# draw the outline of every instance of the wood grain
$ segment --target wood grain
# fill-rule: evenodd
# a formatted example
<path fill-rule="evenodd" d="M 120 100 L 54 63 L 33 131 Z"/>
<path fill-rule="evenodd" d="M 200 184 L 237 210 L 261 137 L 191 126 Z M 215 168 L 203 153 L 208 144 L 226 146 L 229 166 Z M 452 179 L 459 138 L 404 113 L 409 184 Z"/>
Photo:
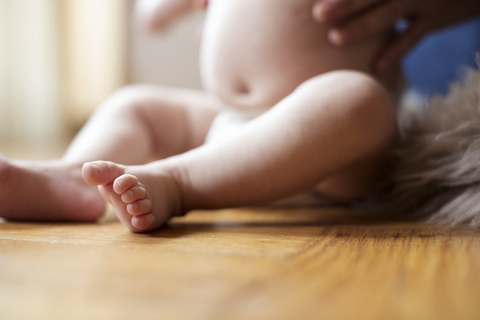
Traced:
<path fill-rule="evenodd" d="M 359 217 L 354 212 L 341 209 L 293 209 L 285 210 L 245 208 L 236 210 L 200 211 L 172 220 L 168 226 L 152 234 L 142 235 L 129 233 L 111 214 L 97 224 L 0 223 L 0 319 L 296 319 L 480 319 L 480 231 L 462 228 L 448 228 L 416 223 L 370 220 Z"/>

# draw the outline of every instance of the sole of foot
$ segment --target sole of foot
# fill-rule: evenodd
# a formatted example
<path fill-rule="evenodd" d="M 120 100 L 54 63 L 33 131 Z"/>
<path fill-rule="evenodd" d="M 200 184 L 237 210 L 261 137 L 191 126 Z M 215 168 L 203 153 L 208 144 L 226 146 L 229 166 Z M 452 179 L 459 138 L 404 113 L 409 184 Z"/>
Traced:
<path fill-rule="evenodd" d="M 87 183 L 97 186 L 104 199 L 112 205 L 117 215 L 124 225 L 133 232 L 141 233 L 154 231 L 166 223 L 170 217 L 181 213 L 180 193 L 174 178 L 165 168 L 158 167 L 154 168 L 142 166 L 125 166 L 105 161 L 87 162 L 82 169 L 83 177 Z"/>
<path fill-rule="evenodd" d="M 59 161 L 33 162 L 12 160 L 0 154 L 0 217 L 11 220 L 48 221 L 66 221 L 89 222 L 98 220 L 105 213 L 105 202 L 95 189 L 85 183 L 81 175 L 81 164 L 65 164 Z"/>

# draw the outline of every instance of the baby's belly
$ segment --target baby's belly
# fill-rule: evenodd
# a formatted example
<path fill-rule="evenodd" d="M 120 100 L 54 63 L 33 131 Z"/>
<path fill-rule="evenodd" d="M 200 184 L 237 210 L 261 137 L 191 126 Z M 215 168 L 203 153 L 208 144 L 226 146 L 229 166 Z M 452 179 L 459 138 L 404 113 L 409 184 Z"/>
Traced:
<path fill-rule="evenodd" d="M 352 69 L 368 71 L 371 53 L 377 48 L 377 44 L 371 42 L 345 49 L 336 48 L 328 44 L 325 27 L 315 22 L 311 16 L 311 11 L 314 0 L 210 0 L 203 37 L 201 56 L 201 73 L 205 88 L 218 96 L 225 104 L 243 109 L 269 108 L 291 93 L 295 88 L 308 79 L 328 71 L 339 69 Z"/>

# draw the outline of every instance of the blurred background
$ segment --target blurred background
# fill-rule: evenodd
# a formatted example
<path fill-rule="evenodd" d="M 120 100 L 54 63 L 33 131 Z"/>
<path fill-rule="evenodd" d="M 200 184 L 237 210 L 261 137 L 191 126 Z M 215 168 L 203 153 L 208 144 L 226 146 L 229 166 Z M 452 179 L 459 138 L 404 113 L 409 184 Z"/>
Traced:
<path fill-rule="evenodd" d="M 199 39 L 197 30 L 203 18 L 203 12 L 198 12 L 183 19 L 164 32 L 153 35 L 142 32 L 135 25 L 134 16 L 135 0 L 0 0 L 0 152 L 12 157 L 23 156 L 17 152 L 9 151 L 23 148 L 31 153 L 36 148 L 34 157 L 41 155 L 44 149 L 61 144 L 59 155 L 74 135 L 103 100 L 119 87 L 132 83 L 147 83 L 196 88 L 201 88 L 198 70 Z M 431 35 L 418 45 L 404 61 L 404 69 L 411 88 L 422 96 L 428 96 L 436 93 L 445 94 L 451 82 L 461 75 L 465 66 L 476 68 L 476 55 L 480 50 L 480 17 Z M 151 1 L 143 0 L 143 4 L 148 5 Z"/>
<path fill-rule="evenodd" d="M 200 12 L 188 17 L 164 32 L 154 35 L 148 35 L 134 27 L 134 0 L 0 0 L 0 143 L 11 145 L 41 145 L 69 141 L 98 105 L 117 88 L 130 83 L 150 83 L 197 88 L 201 88 L 198 71 L 198 54 L 199 42 L 195 34 L 204 14 Z"/>

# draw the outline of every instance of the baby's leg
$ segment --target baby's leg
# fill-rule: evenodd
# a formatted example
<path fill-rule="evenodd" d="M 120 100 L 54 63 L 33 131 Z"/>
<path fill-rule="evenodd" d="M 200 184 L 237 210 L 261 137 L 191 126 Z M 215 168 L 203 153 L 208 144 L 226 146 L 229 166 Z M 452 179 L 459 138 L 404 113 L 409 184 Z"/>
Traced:
<path fill-rule="evenodd" d="M 92 221 L 101 216 L 105 208 L 104 200 L 95 188 L 85 183 L 81 173 L 83 162 L 101 159 L 114 161 L 127 164 L 142 164 L 157 156 L 169 156 L 189 150 L 202 144 L 215 113 L 210 107 L 216 102 L 202 92 L 141 86 L 122 89 L 105 102 L 93 116 L 73 142 L 63 158 L 55 161 L 41 162 L 18 161 L 0 157 L 0 217 L 12 219 L 33 220 Z"/>
<path fill-rule="evenodd" d="M 207 131 L 216 114 L 213 107 L 217 102 L 205 93 L 193 90 L 147 86 L 132 86 L 121 89 L 105 102 L 87 123 L 74 140 L 68 149 L 63 159 L 68 162 L 78 162 L 82 163 L 94 160 L 108 160 L 127 165 L 142 164 L 160 158 L 166 157 L 185 152 L 203 144 Z"/>
<path fill-rule="evenodd" d="M 396 134 L 395 107 L 388 93 L 375 80 L 361 73 L 346 71 L 337 71 L 311 79 L 269 111 L 251 122 L 235 136 L 228 140 L 208 144 L 181 155 L 140 167 L 130 167 L 118 166 L 112 163 L 99 162 L 84 165 L 84 178 L 91 184 L 103 185 L 102 192 L 114 205 L 121 219 L 132 231 L 150 231 L 162 225 L 170 215 L 183 213 L 193 209 L 233 207 L 273 201 L 298 192 L 309 190 L 327 178 L 332 181 L 336 174 L 344 180 L 345 185 L 349 183 L 345 176 L 362 177 L 350 183 L 372 185 L 370 175 L 355 174 L 355 168 L 358 163 L 358 170 L 363 170 L 378 160 L 386 148 L 390 145 Z M 349 190 L 344 197 L 357 197 Z M 328 184 L 321 191 L 329 192 Z"/>

